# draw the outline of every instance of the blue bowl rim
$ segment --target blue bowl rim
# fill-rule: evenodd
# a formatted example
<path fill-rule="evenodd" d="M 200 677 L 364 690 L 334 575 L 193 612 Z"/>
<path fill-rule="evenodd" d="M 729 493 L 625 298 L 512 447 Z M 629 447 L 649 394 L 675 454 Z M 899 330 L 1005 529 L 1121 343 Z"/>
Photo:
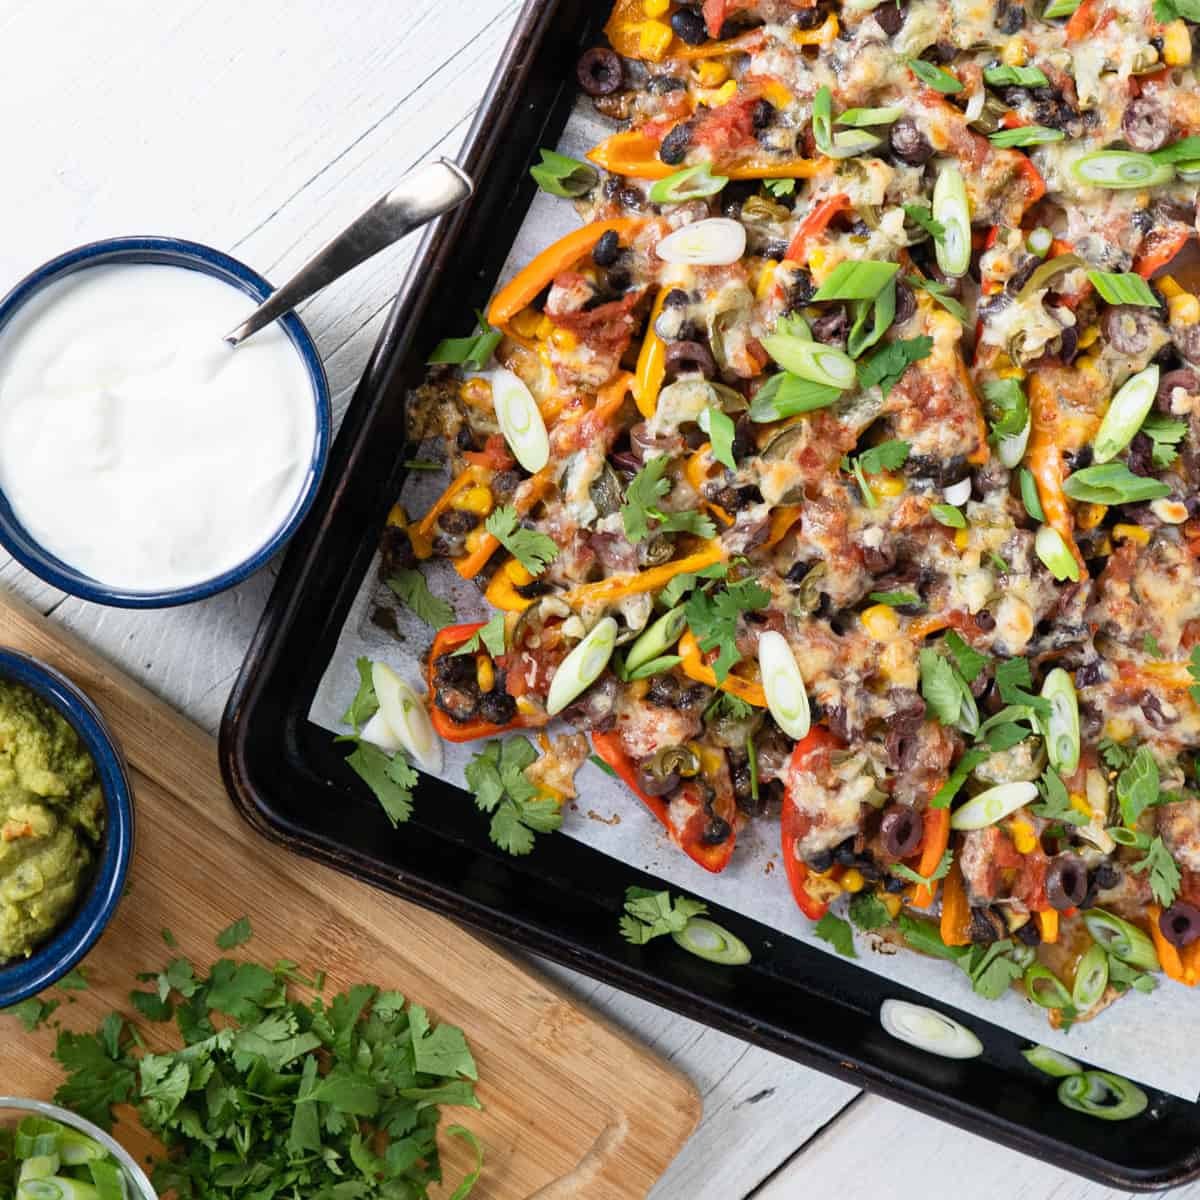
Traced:
<path fill-rule="evenodd" d="M 106 817 L 105 835 L 91 886 L 79 901 L 72 918 L 27 958 L 0 965 L 0 1009 L 9 1006 L 42 992 L 78 965 L 93 947 L 113 915 L 125 884 L 133 854 L 135 822 L 131 784 L 121 751 L 96 706 L 69 678 L 40 660 L 11 648 L 0 647 L 0 679 L 25 685 L 56 708 L 78 734 L 94 761 L 105 803 Z"/>
<path fill-rule="evenodd" d="M 332 416 L 328 381 L 316 346 L 299 316 L 293 311 L 279 320 L 305 363 L 313 389 L 316 412 L 316 433 L 305 485 L 287 519 L 258 551 L 236 566 L 218 576 L 184 588 L 147 591 L 110 587 L 81 573 L 45 550 L 22 526 L 0 489 L 0 545 L 36 576 L 65 592 L 102 605 L 137 609 L 175 606 L 201 600 L 238 584 L 264 565 L 290 539 L 314 502 L 326 464 L 331 440 Z M 117 262 L 169 265 L 197 270 L 237 287 L 260 303 L 275 290 L 265 278 L 234 257 L 204 244 L 165 235 L 119 236 L 88 243 L 65 252 L 36 268 L 0 299 L 0 330 L 43 287 L 83 268 Z"/>

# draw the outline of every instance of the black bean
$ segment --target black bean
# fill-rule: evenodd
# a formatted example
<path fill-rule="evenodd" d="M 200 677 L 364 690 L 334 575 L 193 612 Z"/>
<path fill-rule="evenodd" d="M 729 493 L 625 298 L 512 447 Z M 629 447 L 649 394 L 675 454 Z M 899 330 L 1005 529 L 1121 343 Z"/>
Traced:
<path fill-rule="evenodd" d="M 811 29 L 821 25 L 826 18 L 823 11 L 814 4 L 813 6 L 801 9 L 792 16 L 791 21 L 796 28 L 803 29 Z"/>
<path fill-rule="evenodd" d="M 1180 353 L 1188 362 L 1200 364 L 1200 324 L 1181 326 L 1173 326 L 1171 330 L 1173 342 Z"/>
<path fill-rule="evenodd" d="M 630 271 L 622 267 L 610 269 L 606 274 L 605 283 L 610 294 L 619 297 L 632 285 L 632 277 Z"/>
<path fill-rule="evenodd" d="M 1094 456 L 1094 452 L 1090 444 L 1082 447 L 1077 451 L 1069 451 L 1064 454 L 1065 462 L 1071 472 L 1081 471 L 1091 465 Z"/>
<path fill-rule="evenodd" d="M 1126 141 L 1133 150 L 1145 153 L 1153 152 L 1161 148 L 1171 136 L 1172 126 L 1170 117 L 1157 101 L 1143 94 L 1127 103 L 1122 120 L 1122 131 Z"/>
<path fill-rule="evenodd" d="M 1079 349 L 1078 343 L 1079 339 L 1076 327 L 1072 326 L 1063 327 L 1059 340 L 1060 344 L 1055 356 L 1063 365 L 1070 365 L 1078 355 Z"/>
<path fill-rule="evenodd" d="M 855 849 L 855 838 L 851 837 L 839 844 L 833 851 L 834 860 L 837 864 L 848 867 L 853 866 L 858 855 Z"/>
<path fill-rule="evenodd" d="M 1081 665 L 1075 672 L 1074 680 L 1077 688 L 1084 688 L 1100 682 L 1104 676 L 1103 661 L 1097 658 Z"/>
<path fill-rule="evenodd" d="M 889 144 L 894 155 L 902 161 L 911 165 L 923 165 L 933 154 L 933 147 L 929 140 L 921 131 L 914 120 L 908 117 L 903 117 L 892 126 L 889 136 Z"/>
<path fill-rule="evenodd" d="M 664 299 L 664 307 L 668 308 L 679 307 L 685 307 L 691 302 L 687 292 L 678 288 L 672 288 L 667 294 Z"/>
<path fill-rule="evenodd" d="M 699 372 L 704 378 L 711 378 L 716 372 L 716 365 L 710 350 L 698 341 L 675 341 L 667 345 L 665 353 L 665 368 L 667 376 L 673 378 L 682 374 Z"/>
<path fill-rule="evenodd" d="M 410 537 L 407 531 L 396 526 L 387 525 L 380 537 L 381 569 L 384 576 L 394 575 L 398 570 L 414 567 L 416 560 Z"/>
<path fill-rule="evenodd" d="M 810 272 L 805 269 L 797 269 L 792 274 L 786 295 L 787 313 L 792 313 L 805 306 L 810 301 L 816 290 Z"/>
<path fill-rule="evenodd" d="M 760 98 L 755 104 L 751 113 L 752 126 L 756 134 L 765 130 L 772 125 L 777 115 L 777 110 L 768 100 Z"/>
<path fill-rule="evenodd" d="M 477 689 L 472 682 L 471 687 L 438 686 L 435 690 L 435 704 L 449 715 L 454 721 L 462 723 L 471 719 L 477 711 L 480 697 Z"/>
<path fill-rule="evenodd" d="M 677 165 L 682 162 L 691 144 L 692 130 L 690 123 L 682 122 L 672 128 L 663 139 L 659 152 L 659 157 L 662 162 L 669 165 Z"/>
<path fill-rule="evenodd" d="M 917 304 L 913 290 L 907 283 L 901 281 L 896 284 L 896 301 L 894 323 L 898 325 L 906 322 L 914 315 L 917 309 Z"/>
<path fill-rule="evenodd" d="M 907 0 L 885 0 L 873 10 L 872 15 L 881 28 L 889 37 L 893 37 L 899 32 L 905 21 L 907 5 Z"/>
<path fill-rule="evenodd" d="M 471 429 L 464 425 L 457 432 L 455 439 L 457 449 L 466 451 L 475 449 L 475 442 L 474 435 Z"/>
<path fill-rule="evenodd" d="M 497 473 L 492 479 L 490 486 L 494 495 L 500 498 L 508 497 L 513 493 L 522 481 L 522 475 L 517 469 L 508 469 Z"/>
<path fill-rule="evenodd" d="M 1161 702 L 1158 696 L 1147 688 L 1141 692 L 1137 702 L 1148 723 L 1156 729 L 1161 730 L 1169 723 L 1163 711 Z"/>
<path fill-rule="evenodd" d="M 822 874 L 830 870 L 834 863 L 834 856 L 831 850 L 822 850 L 809 857 L 807 861 L 808 868 L 818 874 Z"/>
<path fill-rule="evenodd" d="M 812 336 L 818 342 L 844 348 L 849 327 L 849 318 L 845 308 L 839 305 L 812 322 L 811 327 Z"/>
<path fill-rule="evenodd" d="M 452 686 L 469 685 L 474 682 L 476 675 L 475 661 L 471 655 L 456 655 L 450 652 L 436 659 L 434 665 L 434 680 L 435 686 L 447 685 Z"/>
<path fill-rule="evenodd" d="M 1168 942 L 1177 947 L 1185 947 L 1200 937 L 1200 910 L 1185 901 L 1177 900 L 1159 917 L 1159 928 Z"/>
<path fill-rule="evenodd" d="M 681 8 L 674 13 L 670 20 L 671 27 L 675 34 L 686 44 L 695 46 L 704 43 L 708 38 L 707 30 L 704 19 L 698 12 L 687 8 Z"/>
<path fill-rule="evenodd" d="M 1042 265 L 1042 261 L 1036 257 L 1031 255 L 1019 266 L 1005 282 L 1004 291 L 1010 295 L 1017 295 L 1038 267 Z"/>
<path fill-rule="evenodd" d="M 651 677 L 646 695 L 646 701 L 653 706 L 661 708 L 675 708 L 678 704 L 681 683 L 671 674 L 662 674 Z"/>
<path fill-rule="evenodd" d="M 920 813 L 903 805 L 896 804 L 889 807 L 884 813 L 880 826 L 880 833 L 885 849 L 896 858 L 904 858 L 914 853 L 920 844 L 924 833 L 924 821 Z"/>
<path fill-rule="evenodd" d="M 625 210 L 641 212 L 646 206 L 645 196 L 635 187 L 625 186 L 620 189 L 619 198 L 620 203 Z"/>
<path fill-rule="evenodd" d="M 478 710 L 480 717 L 489 722 L 498 725 L 506 725 L 516 717 L 516 701 L 507 691 L 502 690 L 499 686 L 495 686 L 492 691 L 483 694 L 480 700 Z"/>
<path fill-rule="evenodd" d="M 904 879 L 890 874 L 883 882 L 884 891 L 891 894 L 897 894 L 904 891 L 908 885 Z"/>
<path fill-rule="evenodd" d="M 785 258 L 789 247 L 789 242 L 783 239 L 771 239 L 766 242 L 763 247 L 762 253 L 765 258 L 777 260 L 781 260 Z"/>
<path fill-rule="evenodd" d="M 1015 34 L 1025 27 L 1027 19 L 1025 9 L 1018 3 L 1013 3 L 1009 0 L 1000 0 L 997 5 L 994 19 L 999 32 L 1008 35 Z"/>
<path fill-rule="evenodd" d="M 1045 888 L 1048 901 L 1055 910 L 1062 911 L 1079 906 L 1087 894 L 1088 886 L 1087 870 L 1081 859 L 1071 854 L 1060 854 L 1052 859 L 1046 873 Z"/>
<path fill-rule="evenodd" d="M 1127 466 L 1133 474 L 1144 477 L 1152 477 L 1155 472 L 1152 455 L 1154 444 L 1149 435 L 1139 431 L 1131 441 L 1127 459 Z"/>
<path fill-rule="evenodd" d="M 446 509 L 437 518 L 437 525 L 445 532 L 452 535 L 461 535 L 469 532 L 479 524 L 481 517 L 477 514 L 455 509 Z"/>
<path fill-rule="evenodd" d="M 593 260 L 596 265 L 602 267 L 609 267 L 615 263 L 620 252 L 619 237 L 615 230 L 609 229 L 601 236 L 592 251 Z"/>
<path fill-rule="evenodd" d="M 991 908 L 973 907 L 970 911 L 970 920 L 968 930 L 968 936 L 973 944 L 988 945 L 1005 937 L 1006 930 L 1002 917 Z"/>
<path fill-rule="evenodd" d="M 701 842 L 706 845 L 719 845 L 727 841 L 732 833 L 732 827 L 726 820 L 716 815 L 712 815 L 706 825 L 701 836 Z"/>
<path fill-rule="evenodd" d="M 790 567 L 785 576 L 785 581 L 790 584 L 795 585 L 803 581 L 803 580 L 815 564 L 811 562 L 804 561 L 800 561 L 795 563 Z"/>
<path fill-rule="evenodd" d="M 1123 872 L 1118 868 L 1110 864 L 1105 863 L 1097 867 L 1091 875 L 1099 890 L 1109 890 L 1118 886 L 1123 878 Z"/>
<path fill-rule="evenodd" d="M 1029 920 L 1016 931 L 1016 936 L 1023 944 L 1031 946 L 1037 946 L 1042 940 L 1040 931 L 1035 920 Z"/>
<path fill-rule="evenodd" d="M 624 72 L 620 57 L 610 49 L 597 47 L 589 50 L 579 59 L 576 72 L 580 85 L 587 94 L 593 96 L 601 96 L 610 95 L 620 90 L 624 82 Z"/>

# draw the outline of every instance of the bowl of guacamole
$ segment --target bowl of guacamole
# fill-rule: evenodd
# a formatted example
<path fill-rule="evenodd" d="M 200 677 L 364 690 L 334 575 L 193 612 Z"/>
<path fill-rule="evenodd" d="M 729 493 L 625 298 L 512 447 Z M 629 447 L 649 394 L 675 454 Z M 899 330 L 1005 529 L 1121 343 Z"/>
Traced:
<path fill-rule="evenodd" d="M 92 947 L 114 912 L 125 882 L 132 853 L 133 823 L 131 791 L 122 757 L 97 708 L 72 682 L 49 666 L 19 652 L 0 648 L 0 1008 L 38 993 L 75 967 Z"/>

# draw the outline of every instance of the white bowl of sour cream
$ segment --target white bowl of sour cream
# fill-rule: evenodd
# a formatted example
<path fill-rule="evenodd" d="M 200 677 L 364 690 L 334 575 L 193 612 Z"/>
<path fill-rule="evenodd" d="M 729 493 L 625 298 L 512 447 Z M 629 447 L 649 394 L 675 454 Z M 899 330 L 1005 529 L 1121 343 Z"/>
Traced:
<path fill-rule="evenodd" d="M 331 423 L 328 385 L 316 348 L 298 316 L 290 314 L 236 348 L 223 342 L 223 333 L 240 323 L 273 290 L 263 278 L 235 259 L 204 245 L 162 237 L 127 237 L 94 243 L 66 253 L 34 271 L 0 302 L 0 542 L 26 567 L 61 590 L 107 605 L 153 608 L 190 602 L 232 586 L 266 563 L 292 534 L 313 501 L 327 456 Z"/>

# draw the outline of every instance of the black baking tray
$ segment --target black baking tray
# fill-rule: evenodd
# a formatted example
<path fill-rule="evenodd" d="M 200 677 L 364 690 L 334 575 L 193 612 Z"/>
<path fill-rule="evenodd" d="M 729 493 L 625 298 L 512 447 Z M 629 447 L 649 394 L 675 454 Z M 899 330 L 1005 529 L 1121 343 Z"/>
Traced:
<path fill-rule="evenodd" d="M 413 819 L 394 832 L 329 735 L 306 719 L 311 700 L 371 560 L 380 530 L 403 481 L 404 396 L 424 376 L 423 354 L 444 335 L 461 333 L 472 309 L 484 306 L 534 192 L 527 171 L 540 146 L 555 146 L 575 98 L 574 62 L 599 37 L 609 0 L 528 0 L 459 159 L 481 184 L 469 204 L 431 229 L 425 238 L 342 424 L 317 501 L 288 553 L 224 715 L 220 749 L 223 774 L 237 809 L 259 832 L 295 851 L 688 1016 L 1019 1150 L 1111 1185 L 1144 1191 L 1178 1185 L 1200 1174 L 1200 1106 L 1153 1093 L 1147 1114 L 1117 1126 L 1078 1115 L 1057 1104 L 1053 1081 L 1037 1075 L 1018 1055 L 1023 1043 L 1007 1031 L 959 1013 L 984 1041 L 984 1057 L 964 1063 L 936 1059 L 888 1038 L 877 1023 L 880 1002 L 890 996 L 922 1002 L 924 997 L 714 904 L 713 915 L 752 946 L 753 964 L 734 970 L 711 966 L 664 941 L 634 948 L 618 935 L 618 916 L 626 885 L 655 885 L 656 879 L 567 837 L 542 837 L 530 856 L 516 860 L 494 848 L 469 796 L 437 780 L 422 780 Z"/>

